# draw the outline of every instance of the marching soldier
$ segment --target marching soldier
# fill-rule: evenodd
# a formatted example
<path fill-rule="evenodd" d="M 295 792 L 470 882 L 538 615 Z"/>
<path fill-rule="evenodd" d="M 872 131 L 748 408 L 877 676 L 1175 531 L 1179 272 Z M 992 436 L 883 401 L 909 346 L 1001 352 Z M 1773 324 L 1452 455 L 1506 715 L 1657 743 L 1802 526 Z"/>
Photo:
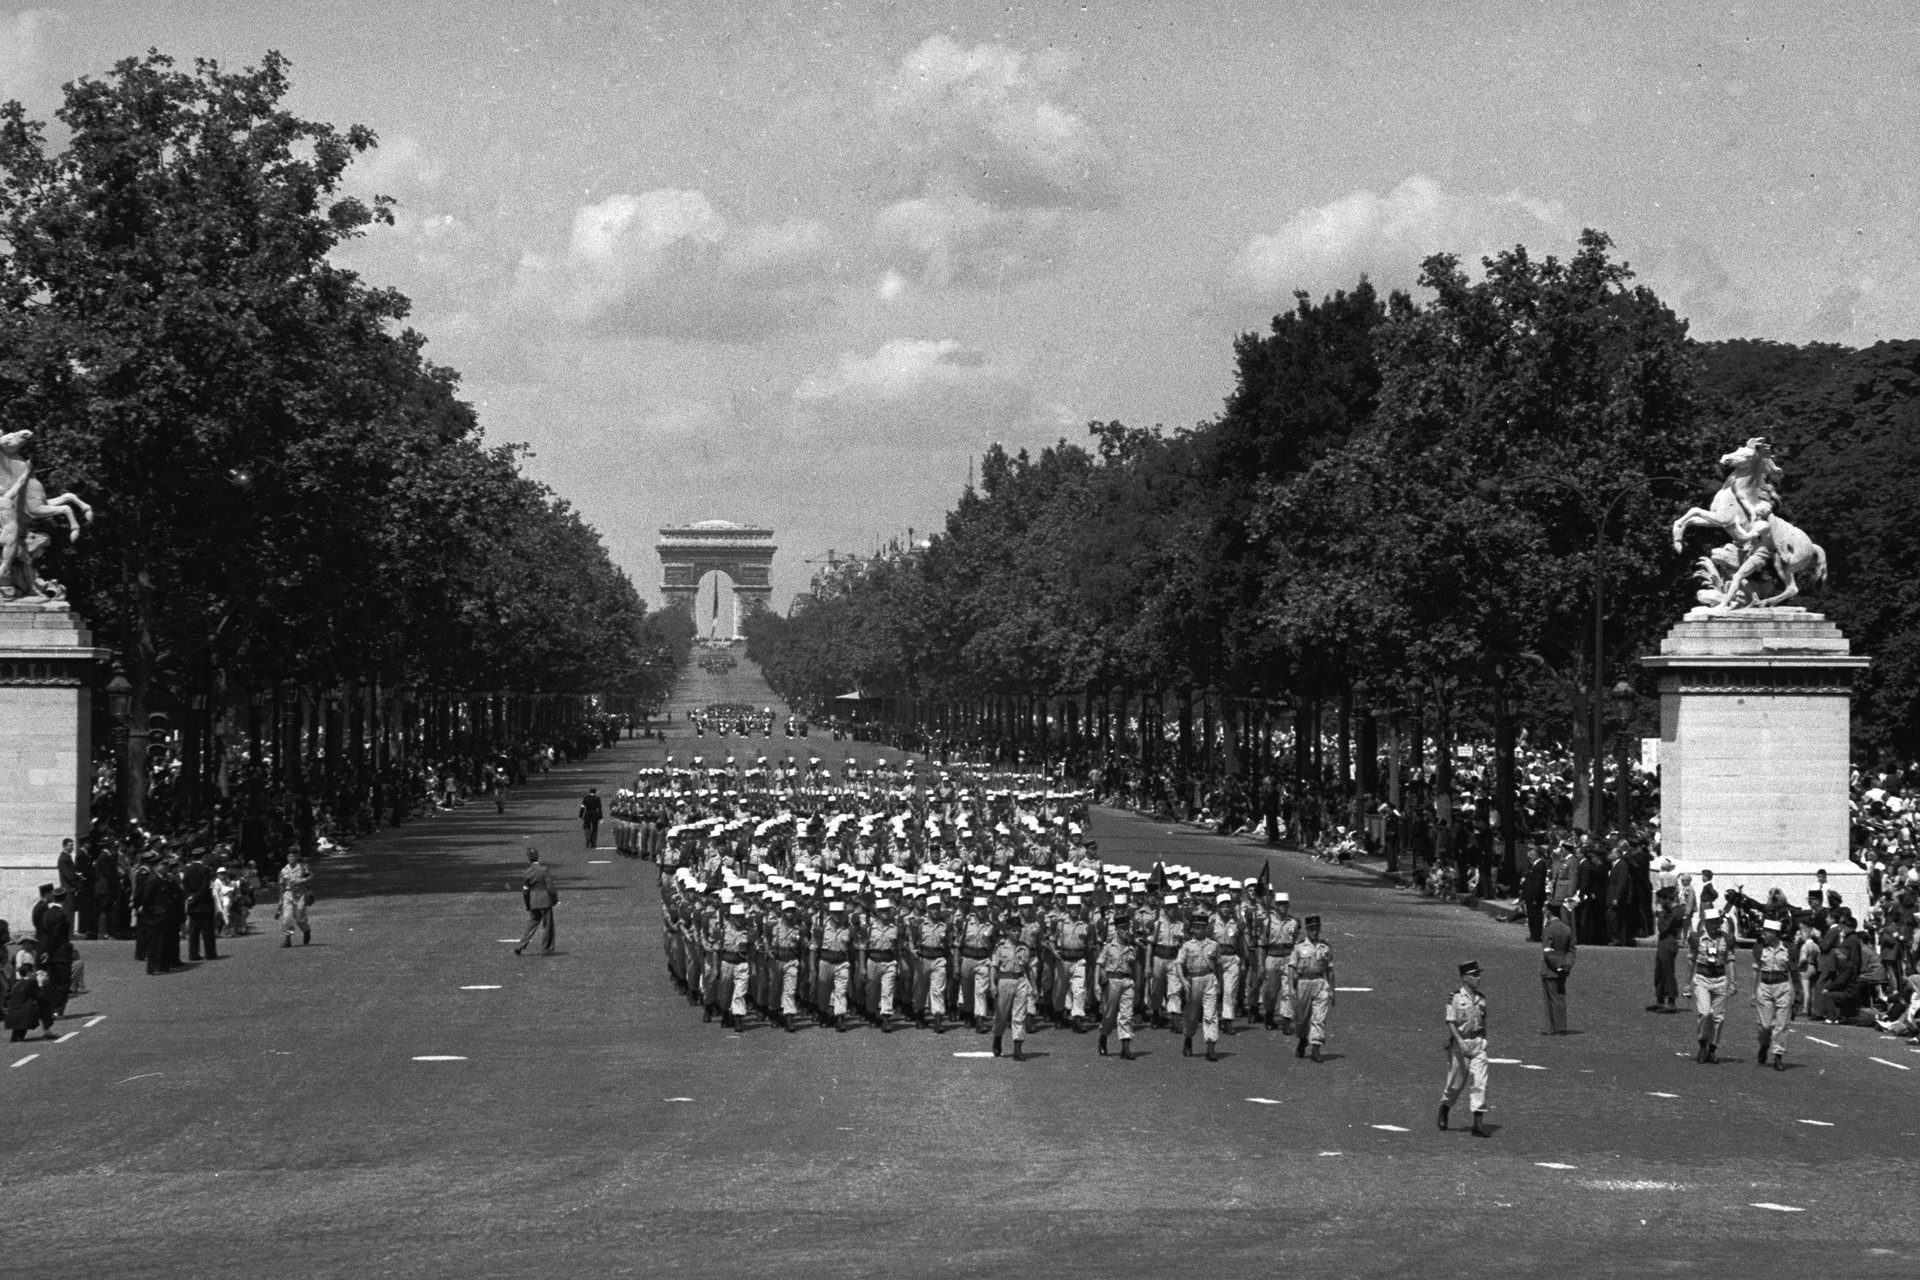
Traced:
<path fill-rule="evenodd" d="M 838 899 L 828 901 L 826 913 L 816 930 L 815 1009 L 823 1021 L 830 1015 L 837 1031 L 844 1032 L 848 1024 L 848 997 L 851 973 L 849 960 L 851 937 L 846 904 Z"/>
<path fill-rule="evenodd" d="M 1026 1020 L 1029 1014 L 1027 970 L 1031 960 L 1031 951 L 1021 942 L 1022 922 L 1018 916 L 1010 913 L 1004 919 L 999 937 L 988 964 L 989 974 L 996 992 L 992 1048 L 996 1058 L 1002 1054 L 1004 1036 L 1010 1027 L 1012 1031 L 1014 1061 L 1024 1060 L 1023 1043 L 1026 1033 Z"/>
<path fill-rule="evenodd" d="M 1179 916 L 1179 895 L 1167 893 L 1150 924 L 1150 986 L 1148 997 L 1153 1013 L 1153 1026 L 1169 1025 L 1181 1014 L 1182 987 L 1172 967 L 1185 936 Z"/>
<path fill-rule="evenodd" d="M 1792 948 L 1783 938 L 1784 924 L 1780 919 L 1768 918 L 1762 922 L 1761 937 L 1754 943 L 1755 981 L 1754 1004 L 1758 1026 L 1759 1048 L 1755 1064 L 1765 1067 L 1769 1060 L 1777 1071 L 1784 1071 L 1785 1041 L 1791 1020 L 1794 1003 L 1792 979 Z"/>
<path fill-rule="evenodd" d="M 900 931 L 891 899 L 879 898 L 862 931 L 865 959 L 866 1013 L 887 1033 L 891 1033 L 894 1008 Z"/>
<path fill-rule="evenodd" d="M 1132 1060 L 1132 1026 L 1140 961 L 1140 949 L 1133 937 L 1131 915 L 1123 905 L 1114 909 L 1111 928 L 1099 951 L 1094 970 L 1103 989 L 1101 1033 L 1097 1044 L 1100 1056 L 1108 1056 L 1109 1036 L 1117 1031 L 1123 1060 Z"/>
<path fill-rule="evenodd" d="M 1723 916 L 1718 907 L 1703 911 L 1701 929 L 1690 937 L 1691 981 L 1697 1018 L 1696 1030 L 1698 1046 L 1696 1061 L 1705 1064 L 1717 1062 L 1717 1045 L 1725 1017 L 1726 1001 L 1732 989 L 1733 944 L 1723 930 Z"/>
<path fill-rule="evenodd" d="M 1290 913 L 1290 895 L 1284 892 L 1273 896 L 1271 905 L 1263 910 L 1260 926 L 1262 969 L 1260 980 L 1260 1003 L 1264 1009 L 1266 1029 L 1275 1030 L 1277 1014 L 1281 1034 L 1290 1036 L 1293 1032 L 1292 1013 L 1294 992 L 1286 964 L 1299 935 L 1299 923 Z"/>
<path fill-rule="evenodd" d="M 738 1030 L 746 1009 L 746 998 L 750 972 L 747 961 L 748 932 L 745 903 L 735 901 L 727 906 L 725 914 L 717 919 L 714 933 L 715 959 L 714 1004 L 720 1007 L 722 1027 Z"/>
<path fill-rule="evenodd" d="M 1222 961 L 1219 944 L 1207 935 L 1212 920 L 1205 913 L 1196 913 L 1189 920 L 1187 938 L 1177 950 L 1174 968 L 1177 979 L 1184 984 L 1185 1033 L 1182 1055 L 1191 1057 L 1196 1026 L 1204 1031 L 1207 1061 L 1217 1061 L 1216 1045 L 1220 1029 L 1220 992 Z"/>
<path fill-rule="evenodd" d="M 957 931 L 958 965 L 958 1005 L 969 1025 L 982 1034 L 988 1029 L 987 1019 L 989 995 L 992 985 L 989 974 L 983 972 L 993 954 L 994 932 L 987 897 L 974 896 Z"/>
<path fill-rule="evenodd" d="M 1085 1029 L 1087 985 L 1086 980 L 1090 927 L 1081 898 L 1077 894 L 1066 897 L 1067 913 L 1056 923 L 1053 943 L 1056 959 L 1053 1005 L 1057 1017 L 1071 1025 L 1074 1031 L 1079 1032 Z"/>
<path fill-rule="evenodd" d="M 1460 986 L 1449 1000 L 1445 1013 L 1448 1032 L 1449 1069 L 1438 1112 L 1438 1128 L 1443 1131 L 1448 1129 L 1450 1111 L 1464 1088 L 1469 1091 L 1473 1136 L 1491 1136 L 1481 1123 L 1487 1106 L 1488 1063 L 1487 1020 L 1487 1002 L 1480 990 L 1481 968 L 1476 960 L 1459 966 Z"/>
<path fill-rule="evenodd" d="M 945 1032 L 946 1001 L 952 933 L 941 898 L 935 895 L 928 898 L 925 910 L 916 917 L 911 928 L 912 945 L 919 961 L 912 1003 L 922 1025 L 931 1025 L 937 1034 Z"/>
<path fill-rule="evenodd" d="M 1311 914 L 1304 921 L 1306 936 L 1297 942 L 1290 953 L 1285 967 L 1294 992 L 1292 1012 L 1296 1038 L 1296 1057 L 1307 1057 L 1310 1050 L 1313 1061 L 1319 1062 L 1326 1034 L 1326 1022 L 1334 1003 L 1333 986 L 1334 978 L 1330 947 L 1320 939 L 1321 917 Z"/>
<path fill-rule="evenodd" d="M 767 926 L 766 941 L 773 977 L 769 1002 L 770 1009 L 776 1009 L 781 1024 L 790 1034 L 796 1030 L 796 997 L 798 984 L 800 947 L 803 937 L 797 901 L 790 898 L 780 901 L 778 916 Z"/>
<path fill-rule="evenodd" d="M 1232 1034 L 1232 1023 L 1238 1012 L 1238 1003 L 1244 958 L 1244 933 L 1240 915 L 1234 908 L 1232 894 L 1223 892 L 1216 896 L 1216 909 L 1209 921 L 1210 937 L 1217 944 L 1219 959 L 1218 1021 L 1221 1031 Z"/>

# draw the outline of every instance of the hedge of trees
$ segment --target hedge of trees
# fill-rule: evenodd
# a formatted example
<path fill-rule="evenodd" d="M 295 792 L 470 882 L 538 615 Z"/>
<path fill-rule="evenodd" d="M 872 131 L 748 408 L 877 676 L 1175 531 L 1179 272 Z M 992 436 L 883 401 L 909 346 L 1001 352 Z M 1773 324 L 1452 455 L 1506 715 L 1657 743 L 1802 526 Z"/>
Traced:
<path fill-rule="evenodd" d="M 1498 746 L 1494 806 L 1511 817 L 1515 743 L 1524 738 L 1575 757 L 1573 812 L 1581 822 L 1612 820 L 1588 792 L 1602 775 L 1588 747 L 1656 733 L 1653 690 L 1635 662 L 1693 601 L 1696 546 L 1677 556 L 1668 539 L 1672 518 L 1719 487 L 1718 456 L 1753 434 L 1771 434 L 1786 460 L 1785 512 L 1828 548 L 1833 584 L 1810 595 L 1877 661 L 1855 705 L 1860 747 L 1879 758 L 1911 758 L 1920 742 L 1917 593 L 1903 572 L 1915 534 L 1894 488 L 1914 472 L 1920 343 L 1885 344 L 1869 351 L 1690 341 L 1684 323 L 1615 258 L 1606 235 L 1588 230 L 1568 260 L 1504 251 L 1473 280 L 1449 254 L 1423 263 L 1420 298 L 1380 294 L 1367 282 L 1295 308 L 1235 342 L 1237 376 L 1218 417 L 1173 433 L 1095 422 L 1086 445 L 1064 441 L 1033 456 L 994 448 L 930 545 L 841 576 L 794 617 L 757 616 L 749 626 L 752 652 L 783 697 L 816 709 L 855 689 L 899 725 L 959 741 L 987 734 L 1081 753 L 1128 752 L 1139 768 L 1253 774 L 1293 723 L 1291 785 L 1383 792 L 1382 768 L 1420 769 L 1446 789 L 1456 742 L 1472 738 Z M 1596 628 L 1595 575 L 1605 594 Z"/>
<path fill-rule="evenodd" d="M 405 297 L 334 263 L 335 248 L 392 221 L 390 201 L 342 194 L 348 166 L 377 145 L 373 132 L 302 119 L 285 108 L 290 68 L 277 53 L 238 73 L 198 60 L 189 71 L 156 51 L 67 85 L 53 132 L 13 101 L 0 108 L 0 431 L 31 429 L 34 473 L 92 503 L 96 516 L 76 545 L 51 547 L 42 568 L 63 583 L 130 683 L 133 724 L 164 712 L 196 758 L 219 738 L 261 754 L 261 708 L 310 730 L 271 739 L 275 766 L 345 768 L 389 735 L 441 749 L 455 733 L 524 734 L 576 719 L 594 706 L 639 705 L 660 695 L 688 648 L 687 627 L 648 615 L 644 602 L 576 510 L 520 470 L 521 449 L 486 443 L 453 371 L 429 362 Z M 211 761 L 194 760 L 195 779 L 212 779 Z"/>

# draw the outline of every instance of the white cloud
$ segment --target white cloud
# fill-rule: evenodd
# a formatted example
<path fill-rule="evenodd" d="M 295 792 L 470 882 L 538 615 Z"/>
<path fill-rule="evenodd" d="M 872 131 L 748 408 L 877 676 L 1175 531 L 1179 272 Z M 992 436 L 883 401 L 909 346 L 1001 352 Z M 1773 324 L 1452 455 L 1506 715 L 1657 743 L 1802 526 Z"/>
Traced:
<path fill-rule="evenodd" d="M 556 255 L 528 254 L 522 259 L 516 285 L 516 300 L 579 326 L 612 333 L 730 341 L 746 340 L 809 318 L 824 306 L 831 269 L 829 234 L 819 222 L 795 219 L 781 224 L 733 226 L 700 191 L 664 189 L 637 194 L 617 194 L 577 209 L 565 249 Z"/>
<path fill-rule="evenodd" d="M 868 356 L 843 355 L 836 363 L 803 379 L 794 391 L 795 429 L 806 437 L 869 450 L 901 449 L 964 454 L 999 438 L 1035 443 L 1056 426 L 1061 411 L 1040 401 L 1021 369 L 1001 363 L 985 352 L 951 339 L 901 339 L 889 340 Z"/>
<path fill-rule="evenodd" d="M 1111 158 L 1091 124 L 1050 97 L 1050 82 L 1059 78 L 1064 62 L 1031 58 L 1009 46 L 988 42 L 965 48 L 944 34 L 934 34 L 902 59 L 893 78 L 879 93 L 878 110 L 892 137 L 925 177 L 954 180 L 978 198 L 1013 207 L 1050 207 L 1096 200 L 1104 196 Z"/>
<path fill-rule="evenodd" d="M 1453 192 L 1425 175 L 1411 175 L 1383 196 L 1364 188 L 1320 206 L 1301 209 L 1273 232 L 1253 236 L 1241 250 L 1231 272 L 1237 291 L 1265 299 L 1284 297 L 1297 288 L 1316 293 L 1351 285 L 1363 273 L 1382 285 L 1409 287 L 1417 277 L 1420 261 L 1435 252 L 1452 252 L 1470 264 L 1500 249 L 1539 239 L 1544 231 L 1558 241 L 1575 231 L 1561 206 L 1516 192 L 1492 198 Z"/>

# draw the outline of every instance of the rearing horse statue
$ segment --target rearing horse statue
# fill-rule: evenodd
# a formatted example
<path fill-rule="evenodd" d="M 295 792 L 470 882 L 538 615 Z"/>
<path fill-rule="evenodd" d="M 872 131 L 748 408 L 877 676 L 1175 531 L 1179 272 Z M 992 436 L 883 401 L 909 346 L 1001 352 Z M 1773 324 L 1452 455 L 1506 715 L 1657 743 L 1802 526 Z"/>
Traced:
<path fill-rule="evenodd" d="M 1824 550 L 1795 525 L 1775 514 L 1781 470 L 1765 437 L 1755 437 L 1719 460 L 1730 473 L 1708 508 L 1692 507 L 1672 524 L 1674 550 L 1681 551 L 1686 530 L 1702 526 L 1718 528 L 1729 542 L 1702 560 L 1699 575 L 1706 588 L 1698 593 L 1699 602 L 1715 608 L 1772 607 L 1797 595 L 1800 574 L 1817 583 L 1826 579 L 1827 565 Z M 1758 601 L 1743 598 L 1749 576 L 1762 569 L 1770 569 L 1782 586 L 1778 594 Z"/>
<path fill-rule="evenodd" d="M 30 463 L 22 451 L 33 435 L 29 430 L 0 434 L 0 601 L 22 600 L 35 601 L 50 599 L 59 593 L 58 585 L 37 577 L 33 558 L 48 540 L 45 535 L 32 531 L 31 524 L 35 519 L 64 518 L 69 528 L 69 542 L 79 540 L 82 520 L 91 521 L 92 508 L 69 491 L 49 500 L 40 481 L 33 477 Z"/>

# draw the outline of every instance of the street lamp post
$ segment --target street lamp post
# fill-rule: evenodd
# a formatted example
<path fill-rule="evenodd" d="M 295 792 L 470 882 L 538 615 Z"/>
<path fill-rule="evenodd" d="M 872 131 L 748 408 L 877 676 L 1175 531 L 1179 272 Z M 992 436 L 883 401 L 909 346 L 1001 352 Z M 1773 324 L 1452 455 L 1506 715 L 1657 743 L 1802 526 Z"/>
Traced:
<path fill-rule="evenodd" d="M 129 796 L 131 781 L 131 708 L 133 688 L 117 659 L 113 665 L 111 678 L 106 688 L 109 710 L 115 729 L 115 786 L 118 824 L 124 829 L 129 817 Z"/>
<path fill-rule="evenodd" d="M 1614 708 L 1616 728 L 1616 815 L 1619 828 L 1626 831 L 1631 825 L 1631 776 L 1630 763 L 1631 729 L 1636 700 L 1635 692 L 1629 680 L 1622 678 L 1616 681 L 1609 695 Z"/>

